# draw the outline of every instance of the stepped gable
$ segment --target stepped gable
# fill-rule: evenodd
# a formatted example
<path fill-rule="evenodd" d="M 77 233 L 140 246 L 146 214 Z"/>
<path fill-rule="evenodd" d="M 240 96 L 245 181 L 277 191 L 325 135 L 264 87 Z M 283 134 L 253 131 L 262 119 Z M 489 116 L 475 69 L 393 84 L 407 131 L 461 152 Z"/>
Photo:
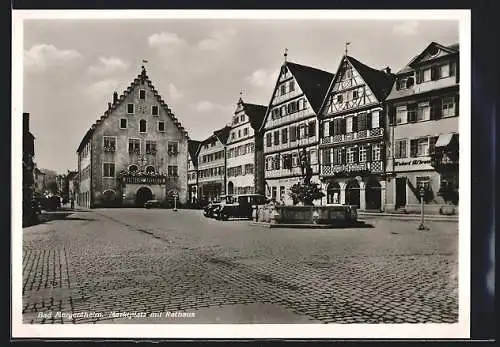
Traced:
<path fill-rule="evenodd" d="M 188 151 L 191 157 L 191 159 L 194 165 L 197 165 L 197 155 L 199 151 L 201 143 L 201 141 L 193 140 L 188 140 Z"/>
<path fill-rule="evenodd" d="M 97 126 L 99 126 L 125 99 L 132 91 L 135 87 L 143 84 L 147 84 L 151 89 L 159 104 L 166 112 L 173 122 L 177 127 L 183 134 L 188 141 L 189 137 L 187 132 L 184 128 L 171 110 L 159 94 L 152 83 L 147 74 L 145 69 L 143 68 L 142 72 L 136 77 L 123 93 L 119 96 L 115 102 L 111 104 L 101 117 L 94 123 L 84 136 L 77 150 L 78 153 L 92 135 Z"/>
<path fill-rule="evenodd" d="M 347 59 L 358 72 L 362 78 L 369 87 L 379 101 L 383 101 L 387 97 L 390 92 L 395 79 L 395 75 L 391 73 L 387 73 L 386 71 L 374 69 L 362 63 L 356 59 L 350 56 L 346 56 Z"/>
<path fill-rule="evenodd" d="M 334 74 L 326 71 L 303 65 L 291 62 L 285 62 L 286 67 L 287 66 L 307 98 L 315 113 L 318 113 L 331 82 L 334 78 Z"/>
<path fill-rule="evenodd" d="M 252 127 L 254 130 L 258 130 L 262 125 L 266 115 L 267 107 L 263 105 L 254 104 L 250 103 L 244 103 L 243 101 L 243 107 L 246 114 L 249 118 L 250 123 Z"/>

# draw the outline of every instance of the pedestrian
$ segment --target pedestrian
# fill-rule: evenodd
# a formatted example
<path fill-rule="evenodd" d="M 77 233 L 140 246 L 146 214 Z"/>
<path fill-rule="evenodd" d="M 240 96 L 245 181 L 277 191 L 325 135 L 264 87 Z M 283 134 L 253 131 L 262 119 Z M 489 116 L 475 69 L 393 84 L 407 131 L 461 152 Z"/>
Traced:
<path fill-rule="evenodd" d="M 71 206 L 71 209 L 74 209 L 74 200 L 75 199 L 71 198 L 70 202 Z"/>

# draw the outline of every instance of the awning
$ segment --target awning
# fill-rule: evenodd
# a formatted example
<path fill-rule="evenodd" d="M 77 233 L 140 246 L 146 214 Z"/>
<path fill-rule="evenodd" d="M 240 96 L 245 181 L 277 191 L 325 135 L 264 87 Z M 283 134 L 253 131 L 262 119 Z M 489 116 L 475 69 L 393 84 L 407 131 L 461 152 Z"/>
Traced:
<path fill-rule="evenodd" d="M 435 147 L 446 147 L 450 144 L 452 140 L 457 134 L 453 133 L 450 133 L 446 134 L 440 134 L 435 144 Z"/>

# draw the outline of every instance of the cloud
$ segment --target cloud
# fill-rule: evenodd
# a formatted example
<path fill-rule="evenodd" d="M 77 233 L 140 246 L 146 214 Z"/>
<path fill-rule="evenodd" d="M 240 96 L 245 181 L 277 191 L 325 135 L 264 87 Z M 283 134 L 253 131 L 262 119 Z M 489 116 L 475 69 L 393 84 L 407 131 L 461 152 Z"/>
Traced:
<path fill-rule="evenodd" d="M 178 89 L 174 84 L 170 83 L 169 83 L 167 88 L 167 92 L 170 99 L 174 99 L 175 100 L 183 98 L 185 94 Z"/>
<path fill-rule="evenodd" d="M 119 81 L 115 79 L 106 79 L 94 83 L 90 85 L 87 89 L 87 93 L 92 97 L 100 99 L 104 97 L 109 96 L 110 99 L 112 95 L 112 94 L 116 89 L 119 85 Z"/>
<path fill-rule="evenodd" d="M 407 36 L 414 35 L 418 33 L 419 24 L 418 21 L 414 20 L 409 20 L 400 24 L 396 24 L 393 28 L 393 33 L 400 36 Z"/>
<path fill-rule="evenodd" d="M 217 110 L 220 111 L 227 111 L 227 107 L 224 106 L 210 101 L 205 100 L 201 100 L 195 104 L 193 108 L 197 111 L 200 112 L 209 112 Z"/>
<path fill-rule="evenodd" d="M 215 29 L 209 37 L 202 40 L 197 43 L 197 48 L 204 50 L 218 50 L 222 48 L 226 45 L 230 43 L 237 33 L 235 29 L 231 28 L 227 28 L 223 29 Z"/>
<path fill-rule="evenodd" d="M 163 31 L 165 32 L 155 33 L 148 37 L 148 43 L 151 48 L 158 48 L 164 54 L 171 55 L 177 53 L 181 50 L 186 49 L 188 45 L 187 41 L 180 37 L 175 33 L 169 32 Z"/>
<path fill-rule="evenodd" d="M 256 70 L 249 76 L 244 79 L 255 87 L 265 87 L 271 89 L 275 84 L 280 70 L 272 69 L 261 69 Z"/>
<path fill-rule="evenodd" d="M 53 45 L 43 44 L 35 44 L 28 50 L 24 50 L 24 65 L 27 69 L 35 71 L 43 71 L 51 67 L 59 67 L 64 64 L 72 62 L 82 58 L 82 56 L 78 51 L 69 49 L 67 50 L 58 48 Z"/>
<path fill-rule="evenodd" d="M 87 70 L 90 74 L 97 75 L 108 75 L 120 70 L 127 70 L 130 65 L 130 63 L 124 61 L 119 58 L 115 57 L 108 57 L 110 58 L 103 57 L 99 57 L 99 62 L 95 64 L 88 67 Z"/>

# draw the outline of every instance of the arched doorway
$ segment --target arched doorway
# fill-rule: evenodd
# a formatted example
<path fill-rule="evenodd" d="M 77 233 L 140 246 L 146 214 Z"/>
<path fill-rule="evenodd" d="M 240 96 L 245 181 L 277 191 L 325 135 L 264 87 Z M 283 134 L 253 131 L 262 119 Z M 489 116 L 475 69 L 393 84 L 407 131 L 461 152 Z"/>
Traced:
<path fill-rule="evenodd" d="M 145 202 L 153 199 L 153 195 L 151 190 L 147 187 L 143 187 L 139 189 L 136 194 L 135 202 L 138 207 L 143 207 Z"/>
<path fill-rule="evenodd" d="M 115 191 L 111 190 L 107 190 L 103 192 L 102 197 L 102 205 L 106 206 L 104 207 L 109 207 L 113 205 L 114 204 L 116 199 L 116 195 Z"/>
<path fill-rule="evenodd" d="M 229 195 L 233 195 L 234 193 L 234 186 L 233 182 L 229 182 L 228 185 L 228 193 Z"/>
<path fill-rule="evenodd" d="M 336 182 L 330 182 L 327 188 L 327 204 L 340 204 L 340 185 Z"/>
<path fill-rule="evenodd" d="M 350 205 L 354 205 L 358 206 L 359 209 L 360 205 L 360 188 L 357 180 L 355 179 L 354 179 L 347 182 L 346 189 L 346 204 Z"/>
<path fill-rule="evenodd" d="M 371 210 L 381 210 L 381 186 L 379 182 L 374 178 L 372 178 L 367 181 L 365 191 L 366 209 Z"/>

